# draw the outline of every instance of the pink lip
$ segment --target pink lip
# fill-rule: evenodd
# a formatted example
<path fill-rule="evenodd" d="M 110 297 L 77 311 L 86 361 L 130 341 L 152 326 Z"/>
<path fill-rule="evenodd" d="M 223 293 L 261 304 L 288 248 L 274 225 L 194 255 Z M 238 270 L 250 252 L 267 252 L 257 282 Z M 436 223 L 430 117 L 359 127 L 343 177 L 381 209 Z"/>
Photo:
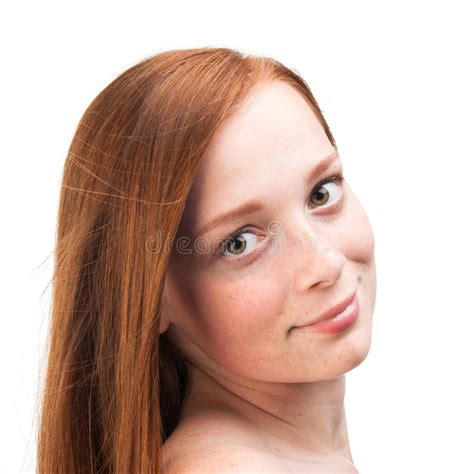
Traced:
<path fill-rule="evenodd" d="M 314 331 L 325 333 L 336 333 L 342 331 L 351 325 L 357 318 L 359 311 L 359 303 L 356 291 L 355 293 L 324 314 L 316 320 L 304 326 L 297 326 L 298 329 Z M 350 310 L 346 311 L 349 306 L 351 306 Z"/>

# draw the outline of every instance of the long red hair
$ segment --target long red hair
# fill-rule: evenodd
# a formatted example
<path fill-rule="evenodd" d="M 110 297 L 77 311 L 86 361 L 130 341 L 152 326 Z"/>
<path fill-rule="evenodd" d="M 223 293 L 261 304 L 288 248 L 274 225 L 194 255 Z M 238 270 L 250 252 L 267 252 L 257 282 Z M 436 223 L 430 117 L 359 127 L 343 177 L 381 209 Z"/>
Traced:
<path fill-rule="evenodd" d="M 290 84 L 306 99 L 333 145 L 337 148 L 328 126 L 308 86 L 299 74 L 271 58 L 247 55 L 235 50 L 215 47 L 165 51 L 144 59 L 118 76 L 93 100 L 79 121 L 64 164 L 55 242 L 50 331 L 45 352 L 47 357 L 38 433 L 37 472 L 43 474 L 64 473 L 164 473 L 160 447 L 177 425 L 187 385 L 184 357 L 164 333 L 159 335 L 161 297 L 167 265 L 188 194 L 201 159 L 215 132 L 257 86 L 269 81 L 279 80 Z"/>

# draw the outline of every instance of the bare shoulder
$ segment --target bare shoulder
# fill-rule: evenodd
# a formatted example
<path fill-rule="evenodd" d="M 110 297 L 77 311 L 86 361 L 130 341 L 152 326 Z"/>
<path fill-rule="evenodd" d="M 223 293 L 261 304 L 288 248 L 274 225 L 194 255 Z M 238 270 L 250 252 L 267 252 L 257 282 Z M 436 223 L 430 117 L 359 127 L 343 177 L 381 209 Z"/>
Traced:
<path fill-rule="evenodd" d="M 240 474 L 261 473 L 288 474 L 288 470 L 278 460 L 263 452 L 235 442 L 223 441 L 221 437 L 209 436 L 193 438 L 184 436 L 177 442 L 164 446 L 164 452 L 165 474 L 207 474 L 211 472 Z"/>

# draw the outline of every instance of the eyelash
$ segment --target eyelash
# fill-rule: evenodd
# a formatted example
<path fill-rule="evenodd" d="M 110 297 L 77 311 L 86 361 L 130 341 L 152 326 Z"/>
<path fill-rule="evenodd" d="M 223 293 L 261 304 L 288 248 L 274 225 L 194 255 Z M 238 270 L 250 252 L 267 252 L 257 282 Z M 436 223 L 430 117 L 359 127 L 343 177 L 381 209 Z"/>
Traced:
<path fill-rule="evenodd" d="M 241 235 L 248 232 L 253 232 L 251 228 L 243 227 L 230 234 L 230 235 L 223 240 L 218 243 L 218 250 L 216 253 L 219 259 L 221 258 L 230 260 L 233 262 L 243 260 L 248 257 L 246 256 L 241 257 L 237 256 L 228 256 L 224 255 L 225 246 L 228 242 Z M 322 186 L 329 183 L 337 183 L 340 187 L 345 179 L 344 175 L 340 174 L 336 174 L 322 179 L 314 186 L 310 194 L 311 195 Z M 341 203 L 344 201 L 344 194 L 342 194 L 340 199 Z"/>

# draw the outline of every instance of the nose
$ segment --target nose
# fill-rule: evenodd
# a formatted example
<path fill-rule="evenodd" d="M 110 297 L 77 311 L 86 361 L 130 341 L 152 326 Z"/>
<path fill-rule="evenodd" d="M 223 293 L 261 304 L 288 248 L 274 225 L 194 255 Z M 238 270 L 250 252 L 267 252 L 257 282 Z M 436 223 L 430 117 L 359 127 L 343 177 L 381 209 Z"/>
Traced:
<path fill-rule="evenodd" d="M 331 232 L 323 233 L 322 229 L 319 233 L 309 225 L 305 225 L 302 227 L 293 227 L 292 236 L 297 245 L 293 252 L 289 254 L 289 264 L 293 267 L 294 285 L 299 291 L 304 291 L 317 285 L 322 288 L 331 286 L 337 282 L 340 278 L 347 261 L 346 255 L 338 250 L 335 239 L 331 237 Z"/>

